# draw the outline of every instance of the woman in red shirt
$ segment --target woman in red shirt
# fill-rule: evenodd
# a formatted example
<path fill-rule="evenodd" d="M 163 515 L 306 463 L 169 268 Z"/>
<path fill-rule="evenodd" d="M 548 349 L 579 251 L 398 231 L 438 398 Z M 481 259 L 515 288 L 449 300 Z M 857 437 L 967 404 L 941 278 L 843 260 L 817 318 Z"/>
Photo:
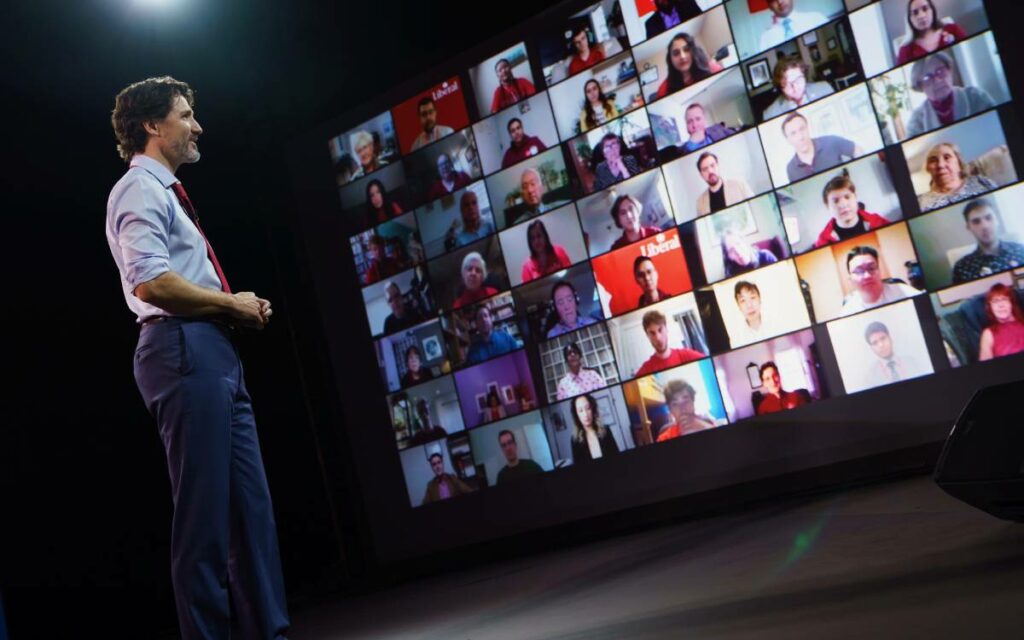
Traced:
<path fill-rule="evenodd" d="M 564 248 L 558 245 L 553 245 L 545 226 L 541 220 L 536 220 L 527 227 L 527 237 L 530 255 L 524 262 L 522 266 L 522 281 L 525 283 L 571 266 L 571 261 Z"/>
<path fill-rule="evenodd" d="M 922 56 L 966 38 L 966 34 L 962 28 L 954 23 L 944 24 L 940 19 L 936 11 L 933 0 L 910 0 L 907 7 L 907 18 L 910 29 L 911 41 L 900 47 L 897 57 L 897 65 L 902 65 Z"/>

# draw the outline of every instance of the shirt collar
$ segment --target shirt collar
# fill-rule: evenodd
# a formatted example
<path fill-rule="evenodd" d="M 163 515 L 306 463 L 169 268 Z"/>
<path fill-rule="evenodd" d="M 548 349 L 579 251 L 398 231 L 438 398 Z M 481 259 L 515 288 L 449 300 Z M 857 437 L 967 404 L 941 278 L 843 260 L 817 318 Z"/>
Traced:
<path fill-rule="evenodd" d="M 179 181 L 170 170 L 158 161 L 150 157 L 143 154 L 135 154 L 130 161 L 130 167 L 139 167 L 145 170 L 157 178 L 164 188 L 169 188 Z"/>

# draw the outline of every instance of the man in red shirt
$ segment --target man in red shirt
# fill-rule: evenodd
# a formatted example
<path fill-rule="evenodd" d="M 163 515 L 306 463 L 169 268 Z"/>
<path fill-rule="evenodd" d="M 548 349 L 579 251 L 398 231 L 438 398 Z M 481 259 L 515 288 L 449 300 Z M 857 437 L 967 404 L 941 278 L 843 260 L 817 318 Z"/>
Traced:
<path fill-rule="evenodd" d="M 686 348 L 670 348 L 666 318 L 659 310 L 651 310 L 644 314 L 642 321 L 643 328 L 655 352 L 636 372 L 636 377 L 647 375 L 672 367 L 682 365 L 703 358 L 704 354 L 698 351 Z"/>
<path fill-rule="evenodd" d="M 522 121 L 518 118 L 513 118 L 508 123 L 507 128 L 511 142 L 503 157 L 502 168 L 506 168 L 520 161 L 546 150 L 547 146 L 538 137 L 526 135 Z"/>
<path fill-rule="evenodd" d="M 588 30 L 585 25 L 580 25 L 573 32 L 572 39 L 576 54 L 572 57 L 569 67 L 569 74 L 574 75 L 595 65 L 605 59 L 603 47 L 599 44 L 591 47 L 588 37 Z"/>
<path fill-rule="evenodd" d="M 534 85 L 528 80 L 524 78 L 514 78 L 511 65 L 507 59 L 502 58 L 495 64 L 495 70 L 500 84 L 494 91 L 491 107 L 491 113 L 495 113 L 522 100 L 536 93 Z"/>

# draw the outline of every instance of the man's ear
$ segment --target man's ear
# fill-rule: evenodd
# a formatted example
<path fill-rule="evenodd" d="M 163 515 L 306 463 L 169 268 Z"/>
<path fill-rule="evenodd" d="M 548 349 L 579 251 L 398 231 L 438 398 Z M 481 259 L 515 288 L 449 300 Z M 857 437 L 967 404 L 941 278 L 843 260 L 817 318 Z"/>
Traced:
<path fill-rule="evenodd" d="M 160 135 L 159 122 L 154 120 L 144 121 L 142 125 L 147 134 L 159 137 Z"/>

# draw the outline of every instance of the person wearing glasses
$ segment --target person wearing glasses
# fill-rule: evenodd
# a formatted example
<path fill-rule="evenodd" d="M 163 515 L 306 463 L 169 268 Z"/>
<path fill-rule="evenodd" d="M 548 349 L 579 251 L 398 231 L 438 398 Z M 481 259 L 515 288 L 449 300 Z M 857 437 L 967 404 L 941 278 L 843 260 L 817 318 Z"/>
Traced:
<path fill-rule="evenodd" d="M 869 246 L 855 246 L 847 255 L 847 269 L 854 288 L 842 303 L 842 314 L 848 315 L 907 298 L 916 295 L 921 292 L 902 282 L 885 282 L 881 276 L 877 250 Z"/>
<path fill-rule="evenodd" d="M 907 125 L 907 136 L 912 137 L 947 125 L 993 107 L 994 103 L 991 97 L 984 90 L 974 87 L 962 87 L 954 85 L 953 71 L 954 67 L 953 59 L 945 52 L 939 52 L 913 63 L 911 70 L 911 87 L 914 91 L 924 93 L 927 99 L 913 111 Z"/>
<path fill-rule="evenodd" d="M 811 69 L 808 64 L 798 57 L 791 57 L 777 63 L 773 73 L 772 81 L 780 95 L 765 110 L 763 114 L 764 120 L 768 120 L 819 99 L 833 94 L 834 90 L 829 83 L 821 81 L 807 83 L 807 78 Z"/>

